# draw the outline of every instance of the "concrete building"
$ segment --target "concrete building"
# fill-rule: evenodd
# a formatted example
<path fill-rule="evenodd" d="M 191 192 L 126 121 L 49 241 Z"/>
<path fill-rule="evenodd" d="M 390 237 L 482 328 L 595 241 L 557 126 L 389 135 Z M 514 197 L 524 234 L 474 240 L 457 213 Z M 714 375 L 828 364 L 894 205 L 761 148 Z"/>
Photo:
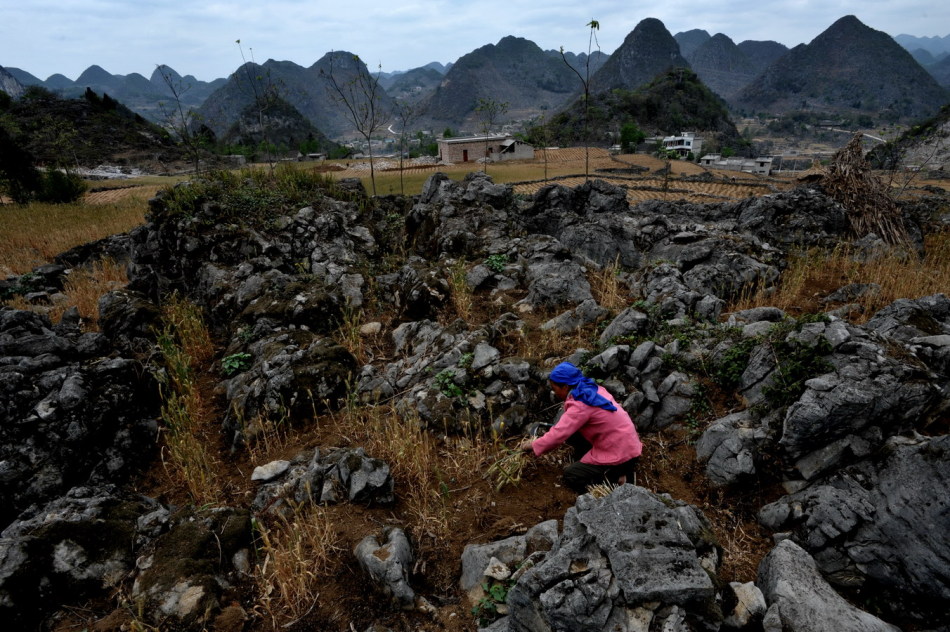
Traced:
<path fill-rule="evenodd" d="M 450 163 L 472 162 L 485 158 L 492 162 L 505 160 L 534 159 L 534 148 L 530 145 L 506 135 L 440 139 L 437 141 L 440 161 Z"/>
<path fill-rule="evenodd" d="M 772 157 L 758 157 L 753 159 L 737 158 L 736 157 L 724 158 L 719 154 L 706 154 L 700 160 L 701 164 L 712 168 L 758 174 L 763 175 L 770 175 L 772 167 Z"/>
<path fill-rule="evenodd" d="M 700 152 L 703 144 L 703 139 L 696 136 L 694 132 L 683 132 L 678 136 L 672 136 L 664 137 L 662 141 L 663 147 L 669 151 L 673 151 L 682 157 L 686 157 L 690 152 L 697 156 Z"/>

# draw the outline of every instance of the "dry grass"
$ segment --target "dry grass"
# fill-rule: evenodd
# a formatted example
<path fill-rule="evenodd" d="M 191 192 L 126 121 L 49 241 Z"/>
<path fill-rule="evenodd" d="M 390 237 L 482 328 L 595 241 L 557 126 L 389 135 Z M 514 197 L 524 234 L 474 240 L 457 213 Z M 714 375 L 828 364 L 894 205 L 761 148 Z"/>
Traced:
<path fill-rule="evenodd" d="M 463 488 L 471 485 L 486 468 L 486 463 L 495 462 L 506 449 L 504 445 L 476 435 L 467 437 L 438 439 L 431 431 L 425 430 L 417 419 L 404 417 L 390 405 L 362 406 L 352 404 L 339 413 L 334 423 L 356 445 L 364 446 L 368 453 L 391 464 L 391 472 L 409 518 L 410 530 L 418 536 L 427 535 L 435 544 L 448 537 L 451 529 L 448 503 L 454 486 Z"/>
<path fill-rule="evenodd" d="M 123 233 L 142 223 L 147 209 L 146 200 L 154 194 L 154 188 L 126 194 L 119 201 L 107 204 L 89 204 L 85 202 L 58 205 L 33 203 L 24 206 L 4 205 L 0 210 L 0 275 L 22 274 L 51 261 L 59 254 L 75 246 L 97 240 L 113 234 Z"/>
<path fill-rule="evenodd" d="M 216 414 L 212 405 L 205 396 L 197 377 L 207 371 L 213 348 L 198 307 L 174 295 L 162 306 L 164 326 L 158 337 L 158 345 L 162 353 L 165 371 L 161 379 L 162 417 L 165 424 L 163 435 L 166 443 L 162 453 L 165 466 L 173 482 L 182 482 L 193 501 L 198 504 L 222 501 L 222 492 L 217 475 L 219 466 L 211 447 L 216 445 L 216 438 L 209 432 Z"/>
<path fill-rule="evenodd" d="M 544 330 L 531 328 L 526 335 L 520 338 L 518 347 L 512 354 L 541 362 L 552 359 L 560 360 L 572 354 L 579 349 L 590 349 L 595 345 L 593 329 L 589 326 L 570 333 L 562 333 L 555 330 Z"/>
<path fill-rule="evenodd" d="M 256 519 L 254 525 L 258 535 L 258 553 L 262 561 L 255 567 L 255 579 L 259 594 L 256 609 L 260 615 L 270 618 L 273 629 L 288 627 L 308 614 L 318 603 L 321 584 L 327 581 L 341 558 L 342 549 L 334 526 L 323 508 L 309 505 L 293 505 L 293 511 L 288 515 L 278 513 L 273 518 L 270 526 Z"/>
<path fill-rule="evenodd" d="M 627 307 L 629 300 L 629 292 L 626 286 L 621 280 L 622 271 L 618 260 L 613 263 L 598 270 L 588 271 L 588 280 L 591 286 L 591 293 L 599 305 L 609 310 L 618 311 Z"/>
<path fill-rule="evenodd" d="M 466 281 L 467 267 L 465 260 L 459 257 L 452 265 L 450 269 L 449 282 L 451 289 L 451 300 L 457 316 L 467 322 L 472 322 L 473 312 L 473 292 Z"/>
<path fill-rule="evenodd" d="M 37 305 L 29 303 L 20 295 L 2 303 L 18 309 L 40 312 L 46 314 L 54 324 L 60 321 L 64 312 L 74 306 L 78 309 L 85 331 L 98 331 L 98 300 L 105 293 L 125 286 L 128 281 L 125 267 L 110 259 L 105 259 L 93 264 L 91 269 L 74 269 L 63 285 L 63 293 L 66 298 L 51 305 Z"/>
<path fill-rule="evenodd" d="M 365 319 L 363 310 L 347 306 L 343 311 L 341 324 L 337 329 L 334 336 L 335 341 L 349 351 L 357 360 L 360 366 L 370 362 L 369 349 L 362 339 L 360 331 Z"/>
<path fill-rule="evenodd" d="M 764 305 L 775 306 L 791 313 L 818 312 L 834 307 L 820 303 L 820 299 L 828 293 L 851 283 L 875 283 L 881 286 L 880 292 L 857 298 L 854 302 L 861 306 L 863 313 L 855 318 L 859 322 L 864 321 L 883 307 L 900 298 L 914 298 L 948 291 L 950 287 L 950 230 L 929 234 L 925 240 L 925 255 L 922 260 L 898 250 L 868 262 L 857 261 L 850 245 L 842 245 L 830 252 L 812 249 L 792 258 L 789 267 L 782 276 L 781 283 L 774 293 L 756 291 L 741 298 L 730 308 L 734 311 Z"/>

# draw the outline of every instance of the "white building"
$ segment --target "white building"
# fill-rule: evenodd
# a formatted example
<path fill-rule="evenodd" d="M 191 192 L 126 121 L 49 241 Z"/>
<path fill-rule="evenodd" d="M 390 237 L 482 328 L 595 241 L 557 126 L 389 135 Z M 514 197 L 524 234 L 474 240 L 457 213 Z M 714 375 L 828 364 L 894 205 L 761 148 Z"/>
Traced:
<path fill-rule="evenodd" d="M 698 155 L 703 144 L 703 139 L 696 136 L 694 132 L 683 132 L 678 136 L 672 136 L 664 137 L 662 141 L 663 146 L 666 150 L 675 152 L 682 157 L 684 157 L 691 153 Z"/>

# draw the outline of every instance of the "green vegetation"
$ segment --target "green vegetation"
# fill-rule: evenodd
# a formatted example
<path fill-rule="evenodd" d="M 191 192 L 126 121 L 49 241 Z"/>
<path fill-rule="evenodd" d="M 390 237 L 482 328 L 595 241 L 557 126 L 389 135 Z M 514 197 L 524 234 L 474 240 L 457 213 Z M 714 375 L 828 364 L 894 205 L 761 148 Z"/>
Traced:
<path fill-rule="evenodd" d="M 591 94 L 586 104 L 576 102 L 552 118 L 549 124 L 550 137 L 555 144 L 568 145 L 583 141 L 585 125 L 589 125 L 592 137 L 598 137 L 632 123 L 640 129 L 653 130 L 665 134 L 677 134 L 685 130 L 701 130 L 712 141 L 711 134 L 719 135 L 718 142 L 739 144 L 741 138 L 723 102 L 710 91 L 690 69 L 676 68 L 656 78 L 648 84 L 633 91 L 620 90 Z M 527 136 L 535 143 L 542 131 L 532 127 Z"/>
<path fill-rule="evenodd" d="M 506 603 L 508 593 L 514 582 L 509 581 L 501 582 L 494 580 L 490 583 L 482 583 L 482 588 L 486 593 L 476 604 L 472 609 L 472 613 L 478 620 L 480 626 L 486 626 L 498 618 L 500 615 L 498 607 Z"/>
<path fill-rule="evenodd" d="M 224 357 L 221 361 L 222 371 L 225 376 L 230 377 L 247 370 L 251 365 L 251 361 L 252 357 L 250 353 L 244 352 L 239 352 Z"/>
<path fill-rule="evenodd" d="M 445 396 L 460 399 L 465 398 L 465 390 L 455 382 L 455 372 L 451 369 L 444 369 L 434 377 L 435 383 L 441 393 Z"/>
<path fill-rule="evenodd" d="M 502 273 L 508 263 L 508 259 L 507 255 L 502 253 L 503 254 L 493 254 L 488 256 L 485 261 L 485 265 L 494 273 Z"/>

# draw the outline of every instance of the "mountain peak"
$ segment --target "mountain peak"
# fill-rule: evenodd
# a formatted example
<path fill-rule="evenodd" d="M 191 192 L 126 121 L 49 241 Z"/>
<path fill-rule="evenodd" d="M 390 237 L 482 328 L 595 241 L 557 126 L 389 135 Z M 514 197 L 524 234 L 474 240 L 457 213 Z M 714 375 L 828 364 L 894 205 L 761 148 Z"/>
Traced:
<path fill-rule="evenodd" d="M 645 18 L 634 29 L 594 76 L 591 82 L 592 90 L 600 92 L 618 89 L 633 90 L 673 67 L 689 67 L 689 62 L 681 55 L 678 43 L 660 20 L 653 18 Z"/>
<path fill-rule="evenodd" d="M 839 19 L 807 45 L 799 45 L 777 60 L 735 97 L 736 105 L 757 110 L 783 110 L 805 108 L 832 113 L 866 113 L 889 121 L 930 116 L 947 98 L 947 93 L 890 35 L 867 26 L 850 14 Z"/>

